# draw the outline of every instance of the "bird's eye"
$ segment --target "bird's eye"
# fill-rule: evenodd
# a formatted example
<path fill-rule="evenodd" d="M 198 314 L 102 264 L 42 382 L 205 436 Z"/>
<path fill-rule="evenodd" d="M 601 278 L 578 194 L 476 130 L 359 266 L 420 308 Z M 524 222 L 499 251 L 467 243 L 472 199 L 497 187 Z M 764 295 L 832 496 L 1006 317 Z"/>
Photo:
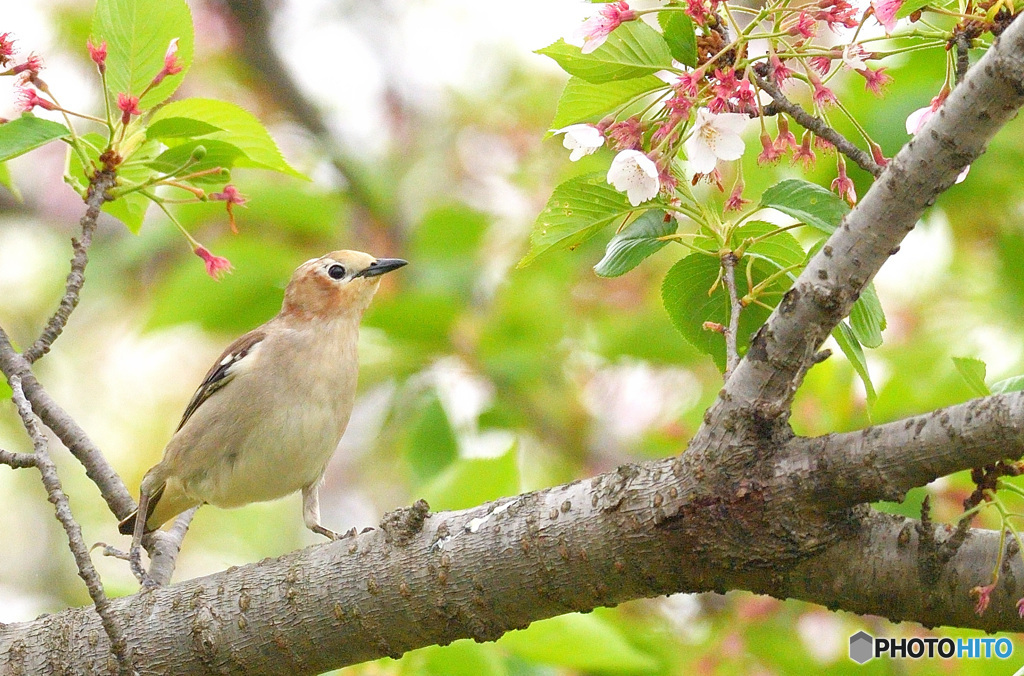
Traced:
<path fill-rule="evenodd" d="M 334 264 L 329 267 L 327 272 L 329 276 L 333 279 L 337 280 L 343 278 L 346 274 L 346 270 L 342 265 Z"/>

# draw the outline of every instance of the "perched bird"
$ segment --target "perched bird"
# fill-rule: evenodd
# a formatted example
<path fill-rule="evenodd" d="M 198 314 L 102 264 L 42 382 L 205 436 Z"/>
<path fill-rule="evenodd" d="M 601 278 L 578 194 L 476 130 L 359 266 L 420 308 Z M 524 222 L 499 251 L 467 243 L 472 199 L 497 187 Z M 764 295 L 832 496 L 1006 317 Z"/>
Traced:
<path fill-rule="evenodd" d="M 304 523 L 310 530 L 333 539 L 338 535 L 320 524 L 318 490 L 324 471 L 346 428 L 354 403 L 358 372 L 357 347 L 359 323 L 379 285 L 381 275 L 408 264 L 398 258 L 376 258 L 363 252 L 340 250 L 306 262 L 297 268 L 287 287 L 281 312 L 267 323 L 235 340 L 213 365 L 189 403 L 161 461 L 147 472 L 141 483 L 139 508 L 120 523 L 120 532 L 135 535 L 135 552 L 144 529 L 136 527 L 138 512 L 145 512 L 144 532 L 150 531 L 191 507 L 206 503 L 225 508 L 274 499 L 302 490 Z"/>

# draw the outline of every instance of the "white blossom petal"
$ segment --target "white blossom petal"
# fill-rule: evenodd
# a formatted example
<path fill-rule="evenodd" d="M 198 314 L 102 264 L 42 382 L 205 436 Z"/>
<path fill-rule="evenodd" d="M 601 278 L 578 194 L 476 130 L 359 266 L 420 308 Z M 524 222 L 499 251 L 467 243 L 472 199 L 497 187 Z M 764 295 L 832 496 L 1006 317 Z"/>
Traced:
<path fill-rule="evenodd" d="M 725 113 L 716 115 L 706 108 L 702 108 L 697 111 L 696 120 L 690 136 L 684 144 L 689 163 L 694 172 L 704 174 L 714 170 L 718 160 L 735 160 L 741 157 L 745 149 L 745 144 L 740 134 L 750 120 L 746 115 L 735 113 Z"/>
<path fill-rule="evenodd" d="M 577 161 L 583 157 L 593 153 L 603 145 L 605 141 L 603 134 L 595 127 L 589 124 L 574 124 L 558 130 L 554 131 L 555 134 L 564 133 L 563 146 L 571 151 L 570 156 L 570 161 Z"/>
<path fill-rule="evenodd" d="M 625 192 L 632 206 L 638 206 L 642 203 L 654 198 L 658 193 L 660 186 L 657 167 L 652 160 L 640 151 L 630 149 L 622 151 L 614 158 L 607 174 L 607 182 L 620 192 Z"/>
<path fill-rule="evenodd" d="M 907 117 L 906 124 L 906 129 L 907 133 L 913 135 L 919 132 L 924 125 L 934 112 L 932 106 L 927 106 L 916 110 Z"/>

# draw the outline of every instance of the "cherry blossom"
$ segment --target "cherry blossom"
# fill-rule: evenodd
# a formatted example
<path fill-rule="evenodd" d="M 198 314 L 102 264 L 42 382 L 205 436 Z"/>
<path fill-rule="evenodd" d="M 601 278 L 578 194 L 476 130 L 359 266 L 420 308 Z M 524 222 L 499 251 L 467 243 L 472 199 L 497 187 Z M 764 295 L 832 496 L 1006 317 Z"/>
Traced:
<path fill-rule="evenodd" d="M 91 40 L 87 40 L 87 48 L 91 59 L 97 66 L 101 74 L 105 73 L 106 68 L 105 63 L 107 56 L 107 42 L 103 41 L 98 45 L 94 45 Z"/>
<path fill-rule="evenodd" d="M 607 182 L 620 192 L 625 192 L 631 205 L 635 207 L 655 197 L 660 190 L 659 170 L 654 161 L 638 150 L 627 149 L 619 152 L 613 160 L 607 174 Z"/>
<path fill-rule="evenodd" d="M 607 131 L 607 135 L 616 150 L 639 149 L 641 144 L 642 130 L 639 119 L 635 117 L 631 117 L 610 126 Z"/>
<path fill-rule="evenodd" d="M 183 67 L 177 55 L 179 38 L 173 38 L 170 42 L 164 57 L 164 66 L 153 80 L 149 86 L 154 87 L 160 84 L 168 75 L 172 75 L 180 73 Z"/>
<path fill-rule="evenodd" d="M 874 15 L 880 24 L 884 26 L 886 33 L 890 34 L 895 30 L 896 15 L 905 0 L 873 0 L 871 4 L 874 8 Z"/>
<path fill-rule="evenodd" d="M 597 151 L 604 143 L 605 139 L 603 135 L 593 124 L 574 124 L 555 131 L 554 134 L 564 134 L 563 146 L 571 151 L 569 159 L 574 162 Z"/>
<path fill-rule="evenodd" d="M 14 52 L 14 41 L 10 37 L 10 32 L 0 33 L 0 67 L 5 66 L 10 59 Z"/>
<path fill-rule="evenodd" d="M 198 244 L 192 251 L 203 260 L 205 264 L 207 274 L 218 281 L 227 273 L 231 271 L 233 267 L 228 259 L 212 254 L 208 249 Z"/>
<path fill-rule="evenodd" d="M 937 96 L 932 99 L 930 105 L 916 110 L 909 115 L 906 121 L 906 132 L 913 135 L 918 133 L 928 120 L 939 108 L 945 100 L 949 93 L 948 89 L 944 88 Z"/>
<path fill-rule="evenodd" d="M 214 192 L 209 195 L 210 200 L 227 202 L 226 208 L 229 218 L 230 227 L 233 233 L 237 234 L 238 230 L 233 212 L 233 205 L 237 205 L 244 206 L 247 200 L 237 189 L 233 184 L 226 184 L 221 192 Z"/>
<path fill-rule="evenodd" d="M 845 161 L 841 155 L 839 155 L 837 164 L 838 174 L 837 178 L 832 181 L 831 189 L 846 200 L 851 207 L 855 205 L 857 200 L 854 184 L 847 174 Z"/>
<path fill-rule="evenodd" d="M 141 115 L 141 111 L 138 107 L 139 101 L 139 97 L 132 96 L 120 92 L 117 96 L 117 106 L 122 112 L 122 124 L 127 125 L 130 121 L 132 115 Z"/>
<path fill-rule="evenodd" d="M 735 160 L 741 157 L 745 148 L 741 134 L 750 118 L 746 115 L 733 113 L 714 114 L 706 108 L 700 108 L 697 112 L 692 132 L 684 145 L 689 164 L 695 173 L 706 174 L 714 170 L 718 160 Z"/>
<path fill-rule="evenodd" d="M 620 1 L 605 4 L 592 16 L 584 21 L 581 28 L 583 43 L 581 53 L 590 54 L 603 44 L 610 33 L 623 23 L 637 18 L 636 12 L 631 10 L 627 2 Z"/>

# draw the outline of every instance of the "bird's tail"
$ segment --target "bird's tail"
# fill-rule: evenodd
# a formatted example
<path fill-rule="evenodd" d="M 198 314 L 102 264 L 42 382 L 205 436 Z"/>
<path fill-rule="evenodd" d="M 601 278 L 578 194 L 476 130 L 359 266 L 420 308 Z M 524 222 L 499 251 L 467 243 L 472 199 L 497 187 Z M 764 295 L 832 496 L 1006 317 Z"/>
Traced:
<path fill-rule="evenodd" d="M 150 496 L 148 504 L 146 518 L 147 522 L 143 531 L 147 533 L 158 528 L 160 524 L 149 524 L 148 522 L 154 511 L 164 491 L 166 484 L 161 484 L 157 490 Z M 130 535 L 134 534 L 135 524 L 139 514 L 137 509 L 129 514 L 126 518 L 119 522 L 119 533 L 126 535 Z"/>

